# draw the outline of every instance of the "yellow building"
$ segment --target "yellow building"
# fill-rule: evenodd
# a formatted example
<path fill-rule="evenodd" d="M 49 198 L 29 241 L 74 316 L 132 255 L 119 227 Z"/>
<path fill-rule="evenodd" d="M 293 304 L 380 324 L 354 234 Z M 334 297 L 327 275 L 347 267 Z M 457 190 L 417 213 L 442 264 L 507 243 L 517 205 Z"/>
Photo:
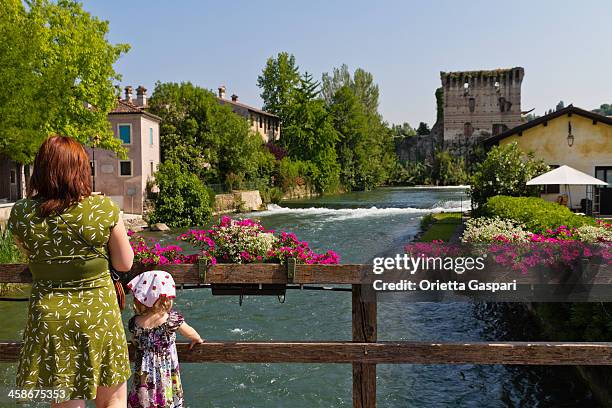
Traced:
<path fill-rule="evenodd" d="M 569 105 L 569 106 L 508 130 L 498 135 L 489 138 L 484 141 L 486 146 L 499 145 L 516 142 L 523 152 L 533 152 L 535 157 L 543 159 L 549 166 L 554 167 L 562 165 L 567 165 L 610 184 L 606 187 L 596 188 L 593 195 L 593 214 L 612 215 L 612 117 L 604 116 Z M 571 207 L 578 210 L 585 201 L 587 196 L 585 186 L 570 186 L 569 190 L 571 201 Z M 556 200 L 560 194 L 565 192 L 565 186 L 547 186 L 542 190 L 543 198 L 550 200 Z"/>

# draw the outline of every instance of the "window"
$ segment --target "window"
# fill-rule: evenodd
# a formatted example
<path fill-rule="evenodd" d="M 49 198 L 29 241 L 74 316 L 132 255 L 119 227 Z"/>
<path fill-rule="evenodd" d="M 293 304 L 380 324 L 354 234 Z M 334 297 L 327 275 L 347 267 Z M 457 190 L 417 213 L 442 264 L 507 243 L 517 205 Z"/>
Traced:
<path fill-rule="evenodd" d="M 90 159 L 90 164 L 91 176 L 93 177 L 97 176 L 96 175 L 95 161 L 91 160 Z"/>
<path fill-rule="evenodd" d="M 509 129 L 508 128 L 505 124 L 493 124 L 492 127 L 492 132 L 493 136 L 497 135 Z"/>
<path fill-rule="evenodd" d="M 151 161 L 150 164 L 150 174 L 153 175 L 155 171 L 155 166 L 153 161 Z"/>
<path fill-rule="evenodd" d="M 472 136 L 473 132 L 473 127 L 471 123 L 470 122 L 466 122 L 464 125 L 464 135 L 467 136 Z"/>
<path fill-rule="evenodd" d="M 12 169 L 10 171 L 10 184 L 16 184 L 16 171 Z"/>
<path fill-rule="evenodd" d="M 475 98 L 471 97 L 470 99 L 469 97 L 469 110 L 472 114 L 474 112 L 475 108 Z"/>
<path fill-rule="evenodd" d="M 118 129 L 119 137 L 123 144 L 131 144 L 131 125 L 129 124 L 120 124 L 119 126 L 118 124 Z"/>
<path fill-rule="evenodd" d="M 542 194 L 559 194 L 560 192 L 560 185 L 543 185 L 541 191 Z M 550 170 L 555 169 L 559 167 L 559 165 L 556 165 L 552 164 L 548 166 L 552 169 Z"/>
<path fill-rule="evenodd" d="M 259 117 L 259 127 L 261 128 L 263 125 L 262 117 L 260 115 Z"/>
<path fill-rule="evenodd" d="M 149 140 L 150 146 L 153 146 L 154 142 L 153 134 L 153 130 L 152 126 L 149 130 Z"/>
<path fill-rule="evenodd" d="M 132 176 L 132 161 L 128 160 L 126 161 L 121 161 L 119 162 L 119 166 L 120 176 Z"/>

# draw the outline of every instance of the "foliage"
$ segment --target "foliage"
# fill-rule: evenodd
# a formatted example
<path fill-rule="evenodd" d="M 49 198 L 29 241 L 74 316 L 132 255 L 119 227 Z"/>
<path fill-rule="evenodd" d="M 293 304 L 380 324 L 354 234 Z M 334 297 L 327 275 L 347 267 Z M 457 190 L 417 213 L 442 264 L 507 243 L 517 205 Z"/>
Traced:
<path fill-rule="evenodd" d="M 360 68 L 356 69 L 351 77 L 347 64 L 343 64 L 340 68 L 334 68 L 332 74 L 324 73 L 322 77 L 322 96 L 328 106 L 332 106 L 336 94 L 342 87 L 348 87 L 355 96 L 367 114 L 378 115 L 378 106 L 379 90 L 378 85 L 374 83 L 373 75 L 370 73 Z"/>
<path fill-rule="evenodd" d="M 280 146 L 272 141 L 270 141 L 265 145 L 269 152 L 273 154 L 276 160 L 279 161 L 283 159 L 283 158 L 287 156 L 287 151 L 281 146 Z"/>
<path fill-rule="evenodd" d="M 333 126 L 332 118 L 325 106 L 324 101 L 318 98 L 318 90 L 319 84 L 313 81 L 311 75 L 305 74 L 300 80 L 300 86 L 293 91 L 293 103 L 287 110 L 287 118 L 284 124 L 280 142 L 287 151 L 290 157 L 297 158 L 311 163 L 309 177 L 315 187 L 322 192 L 330 191 L 339 184 L 339 167 L 335 147 L 338 135 Z"/>
<path fill-rule="evenodd" d="M 436 151 L 434 163 L 432 171 L 432 179 L 435 180 L 438 185 L 462 185 L 468 182 L 469 178 L 463 158 L 451 156 L 451 154 L 446 150 Z"/>
<path fill-rule="evenodd" d="M 16 263 L 25 262 L 26 258 L 19 250 L 15 242 L 11 233 L 6 229 L 0 231 L 0 264 Z"/>
<path fill-rule="evenodd" d="M 416 130 L 411 127 L 407 122 L 405 122 L 400 125 L 399 124 L 391 126 L 391 132 L 393 137 L 396 138 L 404 138 L 409 137 L 416 136 Z"/>
<path fill-rule="evenodd" d="M 612 116 L 612 103 L 610 104 L 604 103 L 606 104 L 601 104 L 599 108 L 594 109 L 593 112 L 606 116 Z"/>
<path fill-rule="evenodd" d="M 509 219 L 503 219 L 497 216 L 489 217 L 472 218 L 467 220 L 465 228 L 461 238 L 461 242 L 482 243 L 490 243 L 495 242 L 501 237 L 511 242 L 528 242 L 530 234 L 525 230 L 523 225 Z"/>
<path fill-rule="evenodd" d="M 322 92 L 324 98 L 330 111 L 334 117 L 334 127 L 339 134 L 339 138 L 336 149 L 341 169 L 341 183 L 350 190 L 367 190 L 391 180 L 396 166 L 396 160 L 393 141 L 394 134 L 403 132 L 406 136 L 414 132 L 407 123 L 392 130 L 381 120 L 381 116 L 378 112 L 378 101 L 379 91 L 371 73 L 359 68 L 351 76 L 347 66 L 343 65 L 340 69 L 335 68 L 332 74 L 324 74 Z"/>
<path fill-rule="evenodd" d="M 214 203 L 214 194 L 206 188 L 203 182 L 194 174 L 183 168 L 178 164 L 170 161 L 160 164 L 155 176 L 159 191 L 154 200 L 154 209 L 149 218 L 150 223 L 162 222 L 174 227 L 182 227 L 198 225 L 203 225 L 210 220 Z"/>
<path fill-rule="evenodd" d="M 150 111 L 162 118 L 160 130 L 162 161 L 173 161 L 182 165 L 186 171 L 196 174 L 202 179 L 210 183 L 224 182 L 226 177 L 231 174 L 243 181 L 262 176 L 262 169 L 270 163 L 269 156 L 264 151 L 260 136 L 252 132 L 246 119 L 234 113 L 229 105 L 221 104 L 214 93 L 189 83 L 158 83 L 149 101 Z"/>
<path fill-rule="evenodd" d="M 286 52 L 279 52 L 276 58 L 272 57 L 268 58 L 266 65 L 261 75 L 258 75 L 257 84 L 262 90 L 261 97 L 264 103 L 263 110 L 276 114 L 281 120 L 283 124 L 287 123 L 293 102 L 294 90 L 300 85 L 300 77 L 299 70 L 294 57 Z"/>
<path fill-rule="evenodd" d="M 496 216 L 502 218 L 512 220 L 525 225 L 528 230 L 535 232 L 539 232 L 556 228 L 563 225 L 571 228 L 575 228 L 587 225 L 595 225 L 594 219 L 586 216 L 583 216 L 572 213 L 567 207 L 536 197 L 520 197 L 496 196 L 490 198 L 483 207 L 483 215 L 492 217 Z"/>
<path fill-rule="evenodd" d="M 485 160 L 477 166 L 477 170 L 471 180 L 471 195 L 473 207 L 479 211 L 489 198 L 497 195 L 520 196 L 529 196 L 539 194 L 539 186 L 527 186 L 526 182 L 548 170 L 548 166 L 541 160 L 534 159 L 532 154 L 524 155 L 515 143 L 492 147 Z"/>
<path fill-rule="evenodd" d="M 436 104 L 436 121 L 441 124 L 444 118 L 444 88 L 442 87 L 438 87 L 435 92 Z"/>
<path fill-rule="evenodd" d="M 410 161 L 403 164 L 397 163 L 394 173 L 393 182 L 401 185 L 423 185 L 432 184 L 432 166 L 430 163 L 417 161 L 414 162 Z"/>
<path fill-rule="evenodd" d="M 95 139 L 97 145 L 105 149 L 121 150 L 120 140 L 114 138 L 106 116 L 116 103 L 116 91 L 112 81 L 120 79 L 113 66 L 121 54 L 130 48 L 124 44 L 112 45 L 107 40 L 108 22 L 100 20 L 84 11 L 80 3 L 70 0 L 31 0 L 24 3 L 19 0 L 0 0 L 0 84 L 0 152 L 21 163 L 30 163 L 43 140 L 50 134 L 57 133 L 73 137 L 88 145 Z"/>
<path fill-rule="evenodd" d="M 298 262 L 309 264 L 335 264 L 339 262 L 339 256 L 331 250 L 321 254 L 315 253 L 309 247 L 308 242 L 298 240 L 295 234 L 282 231 L 280 235 L 275 235 L 275 231 L 266 229 L 259 223 L 250 219 L 234 220 L 228 217 L 223 217 L 219 225 L 214 225 L 210 230 L 191 230 L 179 236 L 181 240 L 188 242 L 200 250 L 199 255 L 213 264 L 218 262 L 231 263 L 276 262 L 284 263 L 288 257 L 296 258 Z"/>
<path fill-rule="evenodd" d="M 431 133 L 431 129 L 430 129 L 428 124 L 424 122 L 420 122 L 418 127 L 417 128 L 416 132 L 418 136 L 428 135 Z"/>

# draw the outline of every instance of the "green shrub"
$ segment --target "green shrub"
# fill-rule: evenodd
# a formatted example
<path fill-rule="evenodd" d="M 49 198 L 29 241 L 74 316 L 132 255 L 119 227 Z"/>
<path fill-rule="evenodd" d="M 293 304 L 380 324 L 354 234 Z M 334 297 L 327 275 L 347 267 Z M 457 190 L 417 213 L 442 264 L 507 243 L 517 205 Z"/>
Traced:
<path fill-rule="evenodd" d="M 585 225 L 595 225 L 594 219 L 586 216 L 582 216 L 572 213 L 567 207 L 535 197 L 520 197 L 496 196 L 490 198 L 482 208 L 482 214 L 491 217 L 497 216 L 501 218 L 513 220 L 526 226 L 529 231 L 538 232 L 547 229 L 554 229 L 562 225 L 572 228 L 576 228 Z"/>
<path fill-rule="evenodd" d="M 539 186 L 527 186 L 526 182 L 548 170 L 548 166 L 541 160 L 535 159 L 532 154 L 524 154 L 515 142 L 507 145 L 493 147 L 483 162 L 477 166 L 477 170 L 471 181 L 471 193 L 472 203 L 476 213 L 480 212 L 481 206 L 485 204 L 489 198 L 498 195 L 515 196 L 513 197 L 535 196 L 539 195 Z"/>
<path fill-rule="evenodd" d="M 25 256 L 20 252 L 15 243 L 12 234 L 6 229 L 0 231 L 0 264 L 5 263 L 18 263 L 26 261 Z"/>
<path fill-rule="evenodd" d="M 159 191 L 154 201 L 154 209 L 149 218 L 150 223 L 162 222 L 173 227 L 201 226 L 208 222 L 212 214 L 212 208 L 214 204 L 214 195 L 195 174 L 189 172 L 176 163 L 172 162 L 166 162 L 161 164 L 155 176 Z"/>

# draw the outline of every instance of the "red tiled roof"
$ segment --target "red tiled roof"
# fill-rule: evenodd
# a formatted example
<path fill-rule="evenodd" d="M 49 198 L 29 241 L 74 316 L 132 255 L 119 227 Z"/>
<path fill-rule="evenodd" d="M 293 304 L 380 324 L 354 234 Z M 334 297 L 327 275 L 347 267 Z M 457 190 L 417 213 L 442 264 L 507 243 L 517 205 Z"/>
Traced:
<path fill-rule="evenodd" d="M 251 111 L 268 116 L 276 118 L 278 118 L 278 116 L 268 112 L 259 109 L 242 103 L 220 98 L 218 97 L 219 101 L 222 103 L 226 103 L 239 107 L 244 108 L 250 111 Z"/>
<path fill-rule="evenodd" d="M 119 98 L 117 100 L 117 105 L 110 112 L 110 114 L 141 114 L 149 117 L 160 122 L 161 118 L 155 115 L 148 112 L 142 108 Z"/>

